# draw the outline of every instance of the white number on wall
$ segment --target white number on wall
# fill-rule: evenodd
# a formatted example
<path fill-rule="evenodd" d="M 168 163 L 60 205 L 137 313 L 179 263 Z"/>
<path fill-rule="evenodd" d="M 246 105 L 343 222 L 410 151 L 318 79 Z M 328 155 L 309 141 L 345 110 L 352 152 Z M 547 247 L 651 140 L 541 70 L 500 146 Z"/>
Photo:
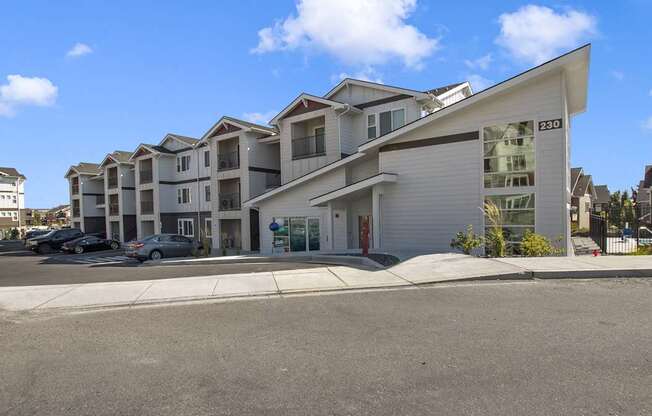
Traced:
<path fill-rule="evenodd" d="M 562 126 L 562 119 L 553 119 L 555 120 L 540 121 L 539 124 L 539 131 L 542 131 L 556 129 L 560 129 Z"/>

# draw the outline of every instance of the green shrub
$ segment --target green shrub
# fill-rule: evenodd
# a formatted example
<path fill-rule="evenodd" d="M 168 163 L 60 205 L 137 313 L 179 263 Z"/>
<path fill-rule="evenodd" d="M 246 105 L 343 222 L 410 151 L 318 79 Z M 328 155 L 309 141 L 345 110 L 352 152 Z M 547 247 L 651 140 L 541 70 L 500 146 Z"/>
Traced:
<path fill-rule="evenodd" d="M 473 230 L 472 225 L 468 225 L 467 228 L 466 233 L 462 232 L 458 232 L 455 237 L 451 242 L 450 246 L 457 249 L 461 250 L 465 254 L 471 254 L 472 250 L 479 247 L 483 244 L 484 240 L 482 236 L 476 234 Z"/>
<path fill-rule="evenodd" d="M 538 257 L 558 255 L 562 254 L 562 250 L 554 246 L 548 238 L 542 235 L 533 232 L 528 229 L 525 233 L 521 243 L 521 250 L 523 255 L 527 257 Z"/>

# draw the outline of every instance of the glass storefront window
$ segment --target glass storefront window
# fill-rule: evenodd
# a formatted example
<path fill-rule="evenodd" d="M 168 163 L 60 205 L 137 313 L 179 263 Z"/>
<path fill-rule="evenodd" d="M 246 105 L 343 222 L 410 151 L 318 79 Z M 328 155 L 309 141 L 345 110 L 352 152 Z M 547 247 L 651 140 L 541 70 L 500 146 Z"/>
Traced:
<path fill-rule="evenodd" d="M 306 251 L 306 222 L 305 218 L 290 218 L 290 252 L 297 252 Z"/>
<path fill-rule="evenodd" d="M 484 188 L 504 188 L 530 186 L 534 186 L 535 157 L 534 146 L 534 122 L 529 120 L 524 122 L 504 124 L 488 127 L 483 130 L 484 168 Z"/>
<path fill-rule="evenodd" d="M 309 250 L 312 251 L 320 250 L 320 234 L 319 219 L 315 218 L 308 218 L 308 231 L 309 241 L 308 239 Z"/>
<path fill-rule="evenodd" d="M 485 201 L 494 203 L 501 211 L 503 222 L 503 233 L 510 249 L 514 253 L 518 253 L 519 246 L 524 234 L 527 230 L 534 232 L 535 218 L 535 195 L 532 193 L 528 194 L 520 194 L 500 195 L 486 196 Z M 485 228 L 485 233 L 489 232 L 489 228 Z"/>
<path fill-rule="evenodd" d="M 320 224 L 318 218 L 295 217 L 279 217 L 274 220 L 279 225 L 279 229 L 273 232 L 273 253 L 300 252 L 320 250 Z"/>

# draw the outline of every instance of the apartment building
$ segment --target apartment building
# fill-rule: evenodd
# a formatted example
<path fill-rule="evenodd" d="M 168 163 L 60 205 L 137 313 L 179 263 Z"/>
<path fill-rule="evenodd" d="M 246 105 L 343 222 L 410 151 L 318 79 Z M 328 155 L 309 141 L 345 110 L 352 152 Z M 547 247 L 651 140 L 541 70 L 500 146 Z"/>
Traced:
<path fill-rule="evenodd" d="M 86 162 L 82 162 L 69 168 L 65 176 L 69 183 L 69 187 L 71 214 L 71 224 L 73 228 L 78 228 L 87 233 L 102 233 L 106 231 L 105 192 L 104 173 L 99 164 Z"/>
<path fill-rule="evenodd" d="M 281 185 L 281 174 L 279 154 L 279 139 L 275 129 L 226 116 L 212 126 L 202 137 L 198 145 L 205 145 L 208 153 L 214 155 L 212 162 L 205 158 L 204 162 L 211 164 L 211 184 L 215 196 L 212 200 L 211 208 L 212 212 L 211 221 L 213 225 L 213 247 L 229 253 L 258 251 L 260 238 L 258 211 L 242 207 L 242 202 Z"/>
<path fill-rule="evenodd" d="M 133 153 L 126 151 L 115 151 L 106 155 L 99 167 L 103 173 L 104 181 L 103 194 L 105 214 L 105 228 L 107 236 L 122 242 L 126 242 L 135 239 L 137 235 L 136 202 L 135 173 L 134 164 L 130 159 Z"/>
<path fill-rule="evenodd" d="M 139 145 L 128 161 L 134 164 L 135 182 L 135 197 L 137 237 L 141 238 L 158 233 L 176 233 L 199 240 L 213 235 L 211 212 L 211 194 L 210 168 L 211 161 L 210 150 L 207 145 L 194 138 L 175 134 L 167 134 L 158 145 L 144 144 Z"/>
<path fill-rule="evenodd" d="M 19 229 L 25 225 L 23 219 L 25 209 L 25 194 L 24 185 L 27 178 L 13 167 L 0 167 L 0 234 L 4 235 L 9 230 L 15 228 Z"/>
<path fill-rule="evenodd" d="M 561 238 L 561 247 L 571 254 L 570 232 L 571 178 L 569 161 L 571 117 L 586 110 L 590 45 L 586 45 L 475 94 L 461 92 L 449 101 L 430 92 L 421 92 L 346 79 L 321 98 L 303 93 L 270 122 L 279 129 L 282 185 L 244 202 L 245 207 L 258 209 L 261 226 L 261 252 L 265 254 L 319 251 L 345 251 L 360 248 L 362 229 L 370 229 L 370 246 L 380 251 L 449 252 L 451 238 L 470 224 L 477 230 L 485 230 L 485 219 L 480 208 L 489 200 L 503 209 L 504 233 L 516 253 L 524 232 L 531 230 L 555 240 Z"/>

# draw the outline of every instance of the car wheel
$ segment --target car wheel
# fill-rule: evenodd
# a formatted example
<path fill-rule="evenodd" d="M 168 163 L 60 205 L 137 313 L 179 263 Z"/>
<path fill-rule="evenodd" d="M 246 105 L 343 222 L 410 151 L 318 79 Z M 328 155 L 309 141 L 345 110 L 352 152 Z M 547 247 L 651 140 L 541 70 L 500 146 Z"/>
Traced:
<path fill-rule="evenodd" d="M 79 246 L 75 246 L 74 251 L 77 254 L 82 254 L 84 252 L 84 248 L 83 247 L 78 245 Z"/>
<path fill-rule="evenodd" d="M 49 254 L 52 252 L 52 248 L 49 244 L 45 243 L 38 246 L 38 253 L 41 254 Z"/>
<path fill-rule="evenodd" d="M 116 241 L 112 241 L 110 245 L 110 248 L 113 250 L 117 250 L 120 246 L 118 242 Z"/>
<path fill-rule="evenodd" d="M 150 256 L 149 256 L 151 260 L 159 260 L 163 257 L 161 252 L 157 250 L 153 250 L 150 254 Z"/>

